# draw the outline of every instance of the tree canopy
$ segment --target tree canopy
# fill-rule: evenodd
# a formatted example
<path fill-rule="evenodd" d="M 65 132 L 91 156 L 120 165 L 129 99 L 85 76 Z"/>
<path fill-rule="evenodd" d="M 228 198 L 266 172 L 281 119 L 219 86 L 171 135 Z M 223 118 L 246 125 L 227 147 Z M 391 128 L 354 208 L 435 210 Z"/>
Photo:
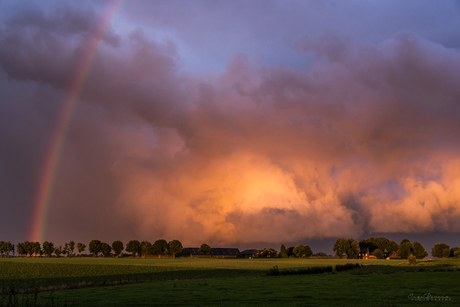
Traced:
<path fill-rule="evenodd" d="M 126 251 L 132 253 L 132 257 L 134 257 L 141 252 L 141 245 L 139 241 L 137 240 L 130 240 L 126 246 Z"/>
<path fill-rule="evenodd" d="M 407 259 L 410 254 L 411 254 L 411 250 L 412 244 L 409 242 L 406 241 L 401 244 L 400 244 L 399 248 L 397 252 L 398 256 L 402 258 L 403 259 Z"/>
<path fill-rule="evenodd" d="M 124 248 L 124 246 L 122 242 L 117 240 L 112 243 L 112 250 L 113 250 L 116 257 L 119 257 Z"/>
<path fill-rule="evenodd" d="M 428 256 L 428 254 L 425 249 L 422 245 L 422 244 L 416 241 L 412 244 L 413 249 L 413 253 L 417 260 L 418 259 L 422 259 L 427 256 Z"/>
<path fill-rule="evenodd" d="M 338 257 L 341 258 L 342 258 L 345 253 L 346 255 L 346 253 L 350 247 L 348 240 L 344 238 L 340 238 L 342 239 L 338 239 L 334 245 L 333 250 Z"/>
<path fill-rule="evenodd" d="M 86 246 L 85 244 L 79 242 L 78 244 L 77 242 L 77 249 L 79 253 L 79 256 L 81 256 L 81 253 L 85 250 Z"/>
<path fill-rule="evenodd" d="M 156 240 L 153 245 L 153 253 L 156 255 L 164 255 L 167 250 L 168 246 L 168 245 L 167 241 L 163 239 L 158 239 L 160 240 Z"/>
<path fill-rule="evenodd" d="M 44 253 L 47 257 L 51 257 L 51 255 L 54 251 L 54 244 L 50 242 L 46 241 L 43 244 L 43 249 Z"/>
<path fill-rule="evenodd" d="M 104 257 L 107 257 L 111 255 L 111 250 L 112 250 L 111 246 L 107 243 L 103 242 L 102 244 L 101 242 L 101 252 Z"/>
<path fill-rule="evenodd" d="M 99 252 L 101 252 L 101 248 L 102 242 L 99 240 L 92 240 L 89 244 L 89 249 L 90 253 L 93 253 L 95 257 L 97 257 Z"/>
<path fill-rule="evenodd" d="M 181 253 L 183 247 L 181 242 L 178 240 L 173 240 L 168 243 L 168 253 L 174 256 L 173 257 L 174 259 L 177 254 Z"/>
<path fill-rule="evenodd" d="M 350 259 L 356 259 L 358 256 L 360 251 L 359 244 L 358 242 L 351 238 L 349 240 L 348 238 L 349 246 L 349 247 L 347 251 L 346 250 L 347 258 Z"/>
<path fill-rule="evenodd" d="M 311 248 L 307 245 L 305 246 L 301 244 L 296 247 L 295 247 L 293 251 L 296 256 L 296 257 L 300 258 L 304 258 L 309 257 L 313 254 Z"/>
<path fill-rule="evenodd" d="M 451 248 L 446 243 L 442 242 L 440 243 L 436 243 L 433 247 L 431 251 L 431 253 L 433 257 L 442 258 L 443 256 L 443 250 Z"/>
<path fill-rule="evenodd" d="M 280 248 L 280 250 L 279 257 L 282 258 L 288 258 L 287 252 L 284 244 L 282 244 Z"/>
<path fill-rule="evenodd" d="M 148 241 L 143 241 L 141 244 L 141 251 L 142 255 L 144 258 L 148 255 L 152 253 L 152 244 Z"/>
<path fill-rule="evenodd" d="M 199 253 L 206 255 L 212 255 L 212 251 L 211 247 L 207 244 L 202 244 L 199 249 Z"/>

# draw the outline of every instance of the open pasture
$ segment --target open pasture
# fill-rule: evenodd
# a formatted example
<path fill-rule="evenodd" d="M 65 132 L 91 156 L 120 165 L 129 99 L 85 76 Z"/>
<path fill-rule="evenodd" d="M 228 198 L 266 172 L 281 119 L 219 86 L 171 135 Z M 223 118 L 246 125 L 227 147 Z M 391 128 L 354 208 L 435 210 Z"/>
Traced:
<path fill-rule="evenodd" d="M 118 281 L 147 282 L 114 286 L 91 287 L 40 293 L 38 297 L 42 301 L 51 295 L 65 297 L 70 306 L 126 306 L 134 302 L 140 306 L 196 306 L 204 304 L 231 306 L 280 306 L 286 303 L 295 306 L 352 306 L 371 305 L 382 306 L 397 306 L 410 304 L 449 305 L 460 305 L 460 297 L 457 293 L 457 282 L 460 277 L 460 260 L 440 260 L 420 262 L 415 266 L 401 265 L 402 260 L 358 260 L 336 259 L 235 259 L 189 258 L 167 259 L 149 258 L 145 259 L 117 258 L 18 258 L 10 259 L 2 258 L 0 262 L 0 282 L 3 289 L 12 285 L 16 288 L 56 287 L 89 283 L 94 285 L 113 284 Z M 266 271 L 276 265 L 280 270 L 351 263 L 363 263 L 365 267 L 344 272 L 309 275 L 285 276 L 266 276 Z M 409 295 L 421 296 L 427 293 L 436 296 L 448 296 L 450 300 L 424 301 L 410 300 Z"/>

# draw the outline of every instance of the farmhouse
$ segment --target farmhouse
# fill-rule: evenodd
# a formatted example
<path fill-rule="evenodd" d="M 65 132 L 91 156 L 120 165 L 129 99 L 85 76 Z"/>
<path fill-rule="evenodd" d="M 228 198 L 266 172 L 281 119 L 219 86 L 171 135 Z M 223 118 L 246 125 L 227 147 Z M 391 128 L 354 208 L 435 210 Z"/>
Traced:
<path fill-rule="evenodd" d="M 360 251 L 358 255 L 358 259 L 367 259 L 365 260 L 372 259 L 376 259 L 376 258 L 370 251 L 369 253 L 369 248 L 360 248 Z"/>
<path fill-rule="evenodd" d="M 245 250 L 241 252 L 241 256 L 244 258 L 252 258 L 257 257 L 258 253 L 258 250 L 256 249 L 249 249 Z"/>
<path fill-rule="evenodd" d="M 397 254 L 397 252 L 396 251 L 392 251 L 386 259 L 396 259 L 400 258 Z"/>

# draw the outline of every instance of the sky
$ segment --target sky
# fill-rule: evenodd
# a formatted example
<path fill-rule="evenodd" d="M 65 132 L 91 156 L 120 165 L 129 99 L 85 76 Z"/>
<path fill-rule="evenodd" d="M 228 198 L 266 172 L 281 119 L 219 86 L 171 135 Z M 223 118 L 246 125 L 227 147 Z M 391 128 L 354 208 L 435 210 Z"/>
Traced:
<path fill-rule="evenodd" d="M 178 239 L 186 246 L 257 248 L 307 244 L 316 252 L 331 252 L 334 241 L 341 237 L 358 239 L 382 235 L 398 242 L 404 238 L 421 241 L 429 251 L 436 241 L 459 247 L 460 217 L 460 1 L 327 1 L 77 1 L 2 1 L 0 1 L 0 239 L 16 243 L 25 240 L 63 242 L 113 241 Z"/>

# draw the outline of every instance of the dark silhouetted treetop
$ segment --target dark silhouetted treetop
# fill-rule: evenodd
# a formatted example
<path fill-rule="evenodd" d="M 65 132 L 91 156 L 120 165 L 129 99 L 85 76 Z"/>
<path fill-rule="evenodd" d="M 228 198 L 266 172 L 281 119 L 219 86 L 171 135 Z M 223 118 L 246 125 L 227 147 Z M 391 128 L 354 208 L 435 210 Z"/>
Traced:
<path fill-rule="evenodd" d="M 92 240 L 89 244 L 89 252 L 94 254 L 94 255 L 96 258 L 101 251 L 102 243 L 100 240 Z"/>
<path fill-rule="evenodd" d="M 152 254 L 153 251 L 153 247 L 151 243 L 147 241 L 143 241 L 141 244 L 141 251 L 142 255 L 144 258 L 148 255 Z"/>
<path fill-rule="evenodd" d="M 406 241 L 407 242 L 404 242 L 400 245 L 398 250 L 397 252 L 398 256 L 402 258 L 403 259 L 407 259 L 408 257 L 411 253 L 411 249 L 412 245 L 411 243 Z"/>
<path fill-rule="evenodd" d="M 101 251 L 103 256 L 105 257 L 109 257 L 111 255 L 111 251 L 112 249 L 110 245 L 104 242 L 102 242 L 101 245 Z"/>
<path fill-rule="evenodd" d="M 417 260 L 418 259 L 422 259 L 429 255 L 428 254 L 425 249 L 422 245 L 422 244 L 416 241 L 412 244 L 413 249 L 413 253 Z"/>
<path fill-rule="evenodd" d="M 141 252 L 141 245 L 139 241 L 137 240 L 130 240 L 126 246 L 126 251 L 132 253 L 132 257 L 134 257 Z"/>
<path fill-rule="evenodd" d="M 119 257 L 124 248 L 123 244 L 122 242 L 117 240 L 112 243 L 112 250 L 113 250 L 116 257 Z"/>
<path fill-rule="evenodd" d="M 174 259 L 177 254 L 181 253 L 183 247 L 181 242 L 178 240 L 173 240 L 168 243 L 168 253 L 174 256 L 173 257 Z"/>
<path fill-rule="evenodd" d="M 443 256 L 443 251 L 446 249 L 450 249 L 449 245 L 443 242 L 439 243 L 436 243 L 433 247 L 431 251 L 431 253 L 433 257 L 442 258 Z"/>
<path fill-rule="evenodd" d="M 81 256 L 81 253 L 85 250 L 86 246 L 85 244 L 79 242 L 78 244 L 77 242 L 77 249 L 79 253 L 79 256 Z"/>
<path fill-rule="evenodd" d="M 160 240 L 155 241 L 153 245 L 153 253 L 156 255 L 163 255 L 166 253 L 168 246 L 168 245 L 167 241 L 163 239 L 158 239 Z"/>
<path fill-rule="evenodd" d="M 207 244 L 202 244 L 199 249 L 199 253 L 206 255 L 212 255 L 212 251 L 211 247 Z"/>

